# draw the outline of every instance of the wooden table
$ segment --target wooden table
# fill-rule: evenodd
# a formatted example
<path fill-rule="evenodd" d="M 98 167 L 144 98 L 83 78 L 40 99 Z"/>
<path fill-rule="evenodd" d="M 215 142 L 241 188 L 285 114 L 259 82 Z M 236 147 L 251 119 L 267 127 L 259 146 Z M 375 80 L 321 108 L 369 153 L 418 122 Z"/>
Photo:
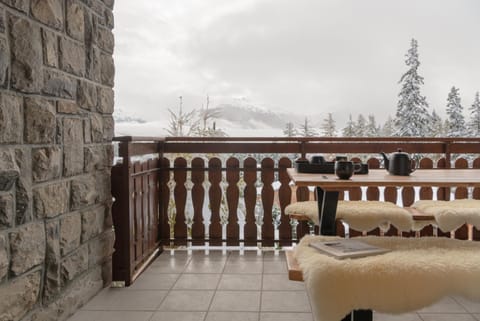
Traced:
<path fill-rule="evenodd" d="M 409 176 L 397 176 L 391 175 L 384 169 L 378 169 L 370 170 L 368 175 L 354 175 L 351 179 L 345 180 L 338 179 L 334 174 L 322 174 L 298 173 L 295 168 L 291 168 L 286 171 L 296 186 L 315 186 L 316 193 L 318 204 L 318 209 L 321 235 L 336 235 L 336 211 L 338 200 L 339 192 L 353 187 L 386 186 L 403 187 L 412 186 L 461 187 L 459 186 L 468 187 L 472 186 L 480 188 L 480 169 L 418 169 Z M 345 317 L 342 321 L 352 320 L 359 321 L 370 321 L 374 318 L 371 310 L 356 310 Z"/>

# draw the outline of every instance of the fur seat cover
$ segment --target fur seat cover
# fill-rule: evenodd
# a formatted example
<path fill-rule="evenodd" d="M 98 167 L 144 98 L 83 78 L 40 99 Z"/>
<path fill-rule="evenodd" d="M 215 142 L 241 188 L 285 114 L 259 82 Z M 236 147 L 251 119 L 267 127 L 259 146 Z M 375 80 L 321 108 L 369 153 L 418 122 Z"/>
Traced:
<path fill-rule="evenodd" d="M 415 310 L 431 305 L 446 295 L 460 295 L 475 301 L 480 301 L 480 242 L 473 242 L 444 238 L 425 237 L 421 238 L 381 237 L 370 236 L 358 238 L 370 244 L 392 249 L 392 251 L 381 255 L 352 259 L 339 260 L 322 254 L 308 245 L 311 241 L 339 239 L 338 237 L 316 236 L 305 236 L 295 249 L 294 254 L 302 270 L 304 279 L 312 301 L 312 305 L 318 321 L 338 321 L 354 309 L 370 309 L 380 312 L 397 314 Z"/>
<path fill-rule="evenodd" d="M 452 231 L 460 227 L 465 224 L 472 224 L 478 229 L 480 229 L 480 200 L 462 199 L 458 200 L 447 201 L 429 200 L 423 200 L 415 202 L 412 206 L 424 212 L 433 215 L 435 218 L 436 224 L 442 231 Z"/>
<path fill-rule="evenodd" d="M 370 231 L 378 227 L 385 231 L 389 229 L 390 224 L 394 226 L 401 231 L 410 231 L 413 227 L 413 221 L 412 217 L 408 211 L 390 202 L 372 201 L 338 201 L 336 218 L 341 219 L 345 222 L 352 228 L 358 231 Z M 309 217 L 315 224 L 319 225 L 318 210 L 317 201 L 304 201 L 290 204 L 285 209 L 285 214 L 303 214 Z"/>

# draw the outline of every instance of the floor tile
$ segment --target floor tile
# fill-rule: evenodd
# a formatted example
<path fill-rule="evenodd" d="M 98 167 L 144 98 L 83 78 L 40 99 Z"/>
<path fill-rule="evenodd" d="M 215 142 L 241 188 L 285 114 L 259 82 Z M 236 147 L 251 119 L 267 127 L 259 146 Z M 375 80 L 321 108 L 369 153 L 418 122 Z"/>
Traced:
<path fill-rule="evenodd" d="M 220 281 L 218 288 L 220 290 L 261 290 L 262 282 L 262 274 L 223 274 Z"/>
<path fill-rule="evenodd" d="M 205 320 L 206 321 L 258 321 L 258 313 L 256 312 L 217 312 L 209 311 Z"/>
<path fill-rule="evenodd" d="M 208 290 L 214 290 L 216 289 L 221 276 L 221 274 L 183 274 L 177 281 L 172 289 L 179 290 L 199 290 L 203 289 Z"/>
<path fill-rule="evenodd" d="M 134 311 L 143 310 L 153 310 L 160 304 L 167 294 L 167 291 L 159 290 L 136 290 L 114 289 L 106 289 L 102 291 L 85 305 L 82 309 L 85 310 L 130 310 Z"/>
<path fill-rule="evenodd" d="M 187 257 L 182 258 L 172 257 L 163 254 L 158 258 L 148 267 L 147 271 L 150 273 L 182 273 L 185 268 L 191 259 Z"/>
<path fill-rule="evenodd" d="M 246 274 L 254 273 L 258 274 L 262 273 L 263 266 L 264 262 L 262 260 L 256 261 L 240 260 L 233 262 L 227 261 L 225 268 L 224 273 L 232 274 L 239 273 L 248 273 Z"/>
<path fill-rule="evenodd" d="M 454 297 L 453 299 L 463 306 L 468 312 L 473 313 L 480 313 L 480 301 L 475 302 L 462 297 Z"/>
<path fill-rule="evenodd" d="M 261 312 L 311 312 L 310 304 L 309 303 L 309 299 L 305 291 L 262 291 L 261 308 Z"/>
<path fill-rule="evenodd" d="M 422 321 L 422 320 L 418 315 L 417 313 L 410 313 L 391 315 L 393 314 L 386 314 L 374 312 L 373 319 L 373 321 Z"/>
<path fill-rule="evenodd" d="M 419 313 L 420 317 L 425 321 L 477 321 L 472 315 L 468 314 L 461 314 L 457 313 L 449 314 L 445 313 L 439 314 L 431 313 L 433 314 Z"/>
<path fill-rule="evenodd" d="M 266 261 L 286 261 L 285 253 L 282 249 L 282 251 L 265 251 L 263 257 L 265 262 Z"/>
<path fill-rule="evenodd" d="M 140 321 L 149 321 L 151 316 L 152 316 L 153 312 L 137 311 L 90 311 L 80 310 L 71 317 L 68 321 L 133 321 L 131 320 Z"/>
<path fill-rule="evenodd" d="M 480 321 L 480 314 L 473 314 L 474 317 L 479 321 Z"/>
<path fill-rule="evenodd" d="M 216 260 L 205 259 L 201 260 L 194 260 L 192 259 L 187 266 L 184 271 L 184 273 L 222 273 L 224 269 L 225 265 L 225 260 L 220 260 L 222 261 Z"/>
<path fill-rule="evenodd" d="M 272 274 L 272 273 L 276 274 L 281 273 L 288 273 L 288 269 L 287 266 L 286 261 L 281 262 L 277 261 L 264 261 L 264 264 L 263 273 L 268 274 Z"/>
<path fill-rule="evenodd" d="M 285 290 L 283 291 L 292 290 L 296 290 L 303 291 L 305 290 L 305 286 L 304 282 L 292 281 L 288 280 L 288 274 L 263 274 L 263 281 L 262 290 L 272 291 L 273 290 Z"/>
<path fill-rule="evenodd" d="M 153 317 L 148 321 L 203 321 L 205 317 L 206 313 L 207 312 L 180 312 L 158 311 L 153 314 Z M 132 321 L 134 321 L 133 318 Z"/>
<path fill-rule="evenodd" d="M 141 275 L 138 278 L 131 286 L 125 288 L 125 290 L 166 290 L 170 289 L 174 285 L 178 278 L 179 278 L 180 274 L 167 274 L 151 273 L 150 271 L 146 271 Z"/>
<path fill-rule="evenodd" d="M 204 290 L 200 291 L 196 290 L 187 291 L 189 290 L 172 290 L 165 299 L 159 307 L 158 310 L 165 311 L 208 311 L 209 306 L 214 293 L 214 291 L 210 291 Z"/>
<path fill-rule="evenodd" d="M 259 255 L 257 251 L 245 251 L 242 255 L 240 252 L 236 251 L 229 254 L 228 261 L 248 260 L 249 261 L 262 261 L 263 259 L 263 255 L 261 254 Z"/>
<path fill-rule="evenodd" d="M 260 315 L 260 320 L 258 321 L 313 321 L 313 315 L 310 313 L 284 313 L 262 312 Z"/>
<path fill-rule="evenodd" d="M 198 259 L 202 260 L 206 259 L 211 260 L 224 261 L 228 259 L 229 255 L 229 253 L 225 254 L 221 251 L 215 250 L 210 250 L 207 255 L 204 251 L 193 251 L 190 257 L 195 260 Z"/>
<path fill-rule="evenodd" d="M 217 291 L 213 299 L 210 311 L 243 311 L 247 312 L 252 311 L 259 311 L 260 303 L 260 291 Z"/>
<path fill-rule="evenodd" d="M 463 307 L 452 298 L 450 297 L 446 297 L 444 298 L 438 302 L 430 306 L 417 311 L 419 313 L 467 313 L 466 309 Z"/>

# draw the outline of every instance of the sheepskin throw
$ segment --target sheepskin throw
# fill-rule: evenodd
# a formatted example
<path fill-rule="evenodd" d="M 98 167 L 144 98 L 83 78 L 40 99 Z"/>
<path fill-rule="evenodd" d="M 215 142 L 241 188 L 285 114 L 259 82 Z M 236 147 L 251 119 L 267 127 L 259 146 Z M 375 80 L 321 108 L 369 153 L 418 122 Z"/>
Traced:
<path fill-rule="evenodd" d="M 339 239 L 338 237 L 316 236 L 305 236 L 295 249 L 294 255 L 302 270 L 317 321 L 339 321 L 352 310 L 363 309 L 370 309 L 380 312 L 398 314 L 416 310 L 430 305 L 448 295 L 460 295 L 474 301 L 480 301 L 480 242 L 473 242 L 444 238 L 424 237 L 420 238 L 380 237 L 369 236 L 358 238 L 370 244 L 393 250 L 385 254 L 360 258 L 339 260 L 322 254 L 308 245 L 311 241 Z"/>
<path fill-rule="evenodd" d="M 412 206 L 424 212 L 432 215 L 435 217 L 436 225 L 443 231 L 452 231 L 460 227 L 465 224 L 472 224 L 478 229 L 480 229 L 480 200 L 462 199 L 458 200 L 447 201 L 425 200 L 415 202 Z"/>
<path fill-rule="evenodd" d="M 406 210 L 390 202 L 372 201 L 339 201 L 337 207 L 336 219 L 341 219 L 349 225 L 353 229 L 360 231 L 370 231 L 378 227 L 385 231 L 389 230 L 390 224 L 394 226 L 400 231 L 410 231 L 413 226 L 413 220 L 411 214 Z M 285 214 L 303 214 L 309 217 L 315 224 L 319 225 L 317 201 L 305 201 L 293 203 L 287 206 L 285 210 Z"/>

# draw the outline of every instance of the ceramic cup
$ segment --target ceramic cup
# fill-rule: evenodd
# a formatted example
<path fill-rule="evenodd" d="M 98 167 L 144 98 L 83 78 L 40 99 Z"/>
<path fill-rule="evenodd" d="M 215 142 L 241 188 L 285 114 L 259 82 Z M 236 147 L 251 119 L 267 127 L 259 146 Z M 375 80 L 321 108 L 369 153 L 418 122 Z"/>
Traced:
<path fill-rule="evenodd" d="M 349 179 L 355 172 L 359 172 L 361 169 L 361 163 L 355 163 L 351 161 L 345 161 L 341 160 L 335 162 L 335 166 L 334 167 L 336 176 L 340 179 Z"/>
<path fill-rule="evenodd" d="M 325 158 L 323 156 L 319 155 L 313 155 L 315 156 L 311 156 L 310 161 L 311 164 L 324 164 L 325 162 Z"/>

